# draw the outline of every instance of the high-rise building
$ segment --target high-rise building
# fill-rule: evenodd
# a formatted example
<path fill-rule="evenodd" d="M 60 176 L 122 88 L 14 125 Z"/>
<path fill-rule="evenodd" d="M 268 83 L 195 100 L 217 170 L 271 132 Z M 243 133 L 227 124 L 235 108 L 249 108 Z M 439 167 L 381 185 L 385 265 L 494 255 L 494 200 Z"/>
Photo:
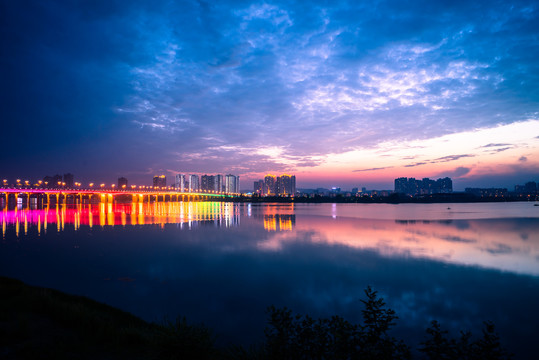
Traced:
<path fill-rule="evenodd" d="M 267 174 L 264 179 L 264 182 L 266 186 L 266 189 L 264 189 L 268 192 L 264 194 L 268 195 L 275 195 L 276 193 L 276 176 L 271 174 Z"/>
<path fill-rule="evenodd" d="M 128 181 L 125 177 L 121 177 L 119 178 L 118 179 L 118 189 L 126 189 L 128 185 Z"/>
<path fill-rule="evenodd" d="M 188 190 L 186 180 L 186 175 L 184 174 L 178 174 L 176 175 L 175 176 L 175 182 L 174 184 L 175 190 L 182 192 L 184 192 Z"/>
<path fill-rule="evenodd" d="M 231 175 L 233 174 L 229 174 L 225 176 L 225 192 L 228 193 L 239 193 L 239 176 Z"/>
<path fill-rule="evenodd" d="M 439 179 L 436 181 L 436 185 L 439 193 L 450 193 L 453 191 L 452 180 L 451 178 L 447 177 Z"/>
<path fill-rule="evenodd" d="M 199 176 L 195 174 L 191 174 L 189 177 L 189 192 L 196 192 L 200 190 L 200 185 Z"/>
<path fill-rule="evenodd" d="M 263 179 L 262 181 L 261 179 L 259 180 L 254 182 L 253 192 L 259 195 L 263 195 L 267 193 L 266 186 Z"/>
<path fill-rule="evenodd" d="M 224 180 L 223 175 L 216 175 L 215 187 L 215 191 L 222 192 L 224 191 Z"/>
<path fill-rule="evenodd" d="M 201 190 L 210 191 L 217 191 L 217 176 L 211 175 L 204 175 L 202 176 L 201 177 Z"/>
<path fill-rule="evenodd" d="M 276 178 L 276 189 L 275 193 L 278 195 L 285 196 L 294 196 L 296 191 L 295 180 L 295 176 L 291 175 L 284 174 Z"/>
<path fill-rule="evenodd" d="M 166 176 L 164 175 L 157 175 L 153 177 L 153 186 L 154 188 L 157 187 L 159 188 L 166 187 Z"/>
<path fill-rule="evenodd" d="M 64 184 L 65 182 L 65 187 L 68 188 L 73 188 L 74 186 L 74 175 L 70 173 L 66 173 L 68 174 L 64 174 L 63 179 Z"/>
<path fill-rule="evenodd" d="M 394 180 L 395 186 L 395 192 L 413 196 L 418 195 L 424 195 L 440 193 L 452 193 L 452 180 L 447 177 L 438 179 L 435 181 L 428 178 L 424 178 L 421 180 L 417 180 L 414 178 L 408 178 L 402 177 Z"/>

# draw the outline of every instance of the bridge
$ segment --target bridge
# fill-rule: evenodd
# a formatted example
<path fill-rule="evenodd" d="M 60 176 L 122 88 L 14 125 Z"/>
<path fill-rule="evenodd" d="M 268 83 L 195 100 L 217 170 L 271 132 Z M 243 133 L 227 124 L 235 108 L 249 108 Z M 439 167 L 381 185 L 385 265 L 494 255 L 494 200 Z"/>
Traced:
<path fill-rule="evenodd" d="M 33 198 L 38 204 L 42 203 L 50 204 L 51 201 L 57 204 L 66 204 L 70 198 L 73 204 L 82 204 L 85 199 L 88 203 L 95 202 L 99 202 L 112 203 L 119 199 L 122 201 L 130 201 L 134 203 L 139 203 L 161 201 L 165 202 L 170 201 L 178 202 L 183 201 L 214 201 L 234 198 L 240 196 L 240 194 L 234 193 L 227 193 L 212 191 L 184 192 L 169 189 L 165 190 L 159 189 L 103 189 L 83 188 L 85 189 L 34 188 L 0 187 L 0 206 L 3 199 L 7 205 L 12 198 L 17 204 L 20 199 L 29 205 Z"/>

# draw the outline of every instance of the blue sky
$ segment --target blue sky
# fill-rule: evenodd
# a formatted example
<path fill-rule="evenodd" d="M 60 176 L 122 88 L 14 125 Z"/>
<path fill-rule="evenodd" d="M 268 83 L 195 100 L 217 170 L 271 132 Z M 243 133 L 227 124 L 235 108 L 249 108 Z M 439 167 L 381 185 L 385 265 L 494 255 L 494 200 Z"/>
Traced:
<path fill-rule="evenodd" d="M 539 178 L 539 4 L 535 1 L 450 1 L 311 1 L 307 2 L 197 1 L 1 1 L 0 6 L 0 66 L 3 176 L 36 179 L 48 174 L 70 172 L 83 181 L 114 181 L 119 176 L 126 176 L 132 183 L 147 184 L 156 173 L 233 173 L 242 176 L 242 189 L 267 172 L 297 174 L 299 186 L 326 186 L 391 188 L 393 179 L 400 176 L 431 177 L 451 175 L 457 186 L 507 186 Z"/>

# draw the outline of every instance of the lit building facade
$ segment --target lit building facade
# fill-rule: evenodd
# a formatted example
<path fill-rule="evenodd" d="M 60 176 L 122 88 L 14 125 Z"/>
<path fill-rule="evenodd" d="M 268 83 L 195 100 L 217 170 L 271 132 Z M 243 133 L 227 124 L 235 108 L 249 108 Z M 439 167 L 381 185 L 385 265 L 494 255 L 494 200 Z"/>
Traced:
<path fill-rule="evenodd" d="M 256 181 L 255 180 L 253 188 L 254 190 L 253 192 L 261 196 L 267 193 L 267 189 L 263 179 Z"/>
<path fill-rule="evenodd" d="M 296 191 L 296 180 L 294 175 L 290 175 L 284 174 L 277 178 L 276 185 L 276 194 L 281 196 L 294 196 Z"/>
<path fill-rule="evenodd" d="M 185 174 L 179 174 L 175 175 L 175 181 L 174 186 L 175 190 L 182 192 L 184 192 L 188 190 L 186 176 Z"/>
<path fill-rule="evenodd" d="M 223 175 L 216 175 L 215 186 L 215 191 L 222 192 L 224 191 L 224 179 Z"/>
<path fill-rule="evenodd" d="M 166 187 L 166 176 L 164 175 L 157 175 L 153 177 L 153 187 L 160 187 L 158 188 Z"/>
<path fill-rule="evenodd" d="M 254 182 L 253 187 L 254 193 L 258 194 L 262 196 L 294 196 L 296 192 L 296 179 L 295 175 L 291 175 L 285 174 L 277 176 L 271 174 L 267 174 L 263 180 L 261 179 Z"/>
<path fill-rule="evenodd" d="M 266 192 L 265 195 L 275 195 L 276 193 L 276 176 L 271 174 L 267 174 L 264 179 L 265 189 Z"/>
<path fill-rule="evenodd" d="M 233 174 L 229 174 L 225 176 L 225 192 L 228 193 L 240 193 L 239 180 L 239 176 L 231 175 Z"/>
<path fill-rule="evenodd" d="M 189 192 L 196 192 L 200 190 L 200 180 L 199 176 L 195 174 L 191 174 L 189 177 Z"/>

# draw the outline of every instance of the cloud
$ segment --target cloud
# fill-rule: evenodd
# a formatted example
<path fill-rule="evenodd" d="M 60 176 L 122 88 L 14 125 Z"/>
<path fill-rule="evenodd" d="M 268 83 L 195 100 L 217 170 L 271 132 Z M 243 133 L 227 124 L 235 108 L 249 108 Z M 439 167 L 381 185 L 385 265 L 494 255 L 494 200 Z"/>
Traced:
<path fill-rule="evenodd" d="M 513 252 L 513 250 L 510 246 L 503 244 L 496 244 L 496 246 L 483 249 L 483 250 L 488 252 L 489 253 L 494 255 L 498 255 L 509 254 Z"/>
<path fill-rule="evenodd" d="M 481 147 L 481 148 L 498 147 L 510 146 L 513 144 L 503 143 L 492 143 L 482 146 Z"/>
<path fill-rule="evenodd" d="M 499 148 L 492 151 L 492 153 L 497 153 L 512 149 L 513 148 L 515 147 L 511 146 L 509 147 Z"/>
<path fill-rule="evenodd" d="M 455 179 L 459 179 L 465 176 L 470 173 L 471 169 L 472 168 L 464 167 L 458 167 L 453 170 L 443 172 L 435 176 L 438 177 L 449 177 Z"/>
<path fill-rule="evenodd" d="M 394 168 L 391 166 L 387 166 L 389 167 L 383 167 L 371 168 L 365 169 L 353 170 L 353 172 L 359 172 L 372 171 L 385 170 L 383 169 Z"/>
<path fill-rule="evenodd" d="M 426 162 L 419 162 L 412 164 L 404 165 L 404 167 L 414 167 L 424 165 L 428 163 Z"/>
<path fill-rule="evenodd" d="M 478 241 L 475 239 L 471 239 L 463 238 L 459 236 L 451 236 L 447 235 L 449 236 L 441 236 L 440 238 L 451 242 L 466 243 L 475 243 Z"/>
<path fill-rule="evenodd" d="M 518 160 L 521 162 L 525 162 L 529 159 L 525 156 L 521 156 Z"/>
<path fill-rule="evenodd" d="M 475 157 L 475 155 L 471 154 L 463 154 L 461 155 L 450 155 L 438 158 L 435 159 L 431 161 L 432 163 L 441 162 L 448 162 L 458 160 L 462 158 Z"/>

